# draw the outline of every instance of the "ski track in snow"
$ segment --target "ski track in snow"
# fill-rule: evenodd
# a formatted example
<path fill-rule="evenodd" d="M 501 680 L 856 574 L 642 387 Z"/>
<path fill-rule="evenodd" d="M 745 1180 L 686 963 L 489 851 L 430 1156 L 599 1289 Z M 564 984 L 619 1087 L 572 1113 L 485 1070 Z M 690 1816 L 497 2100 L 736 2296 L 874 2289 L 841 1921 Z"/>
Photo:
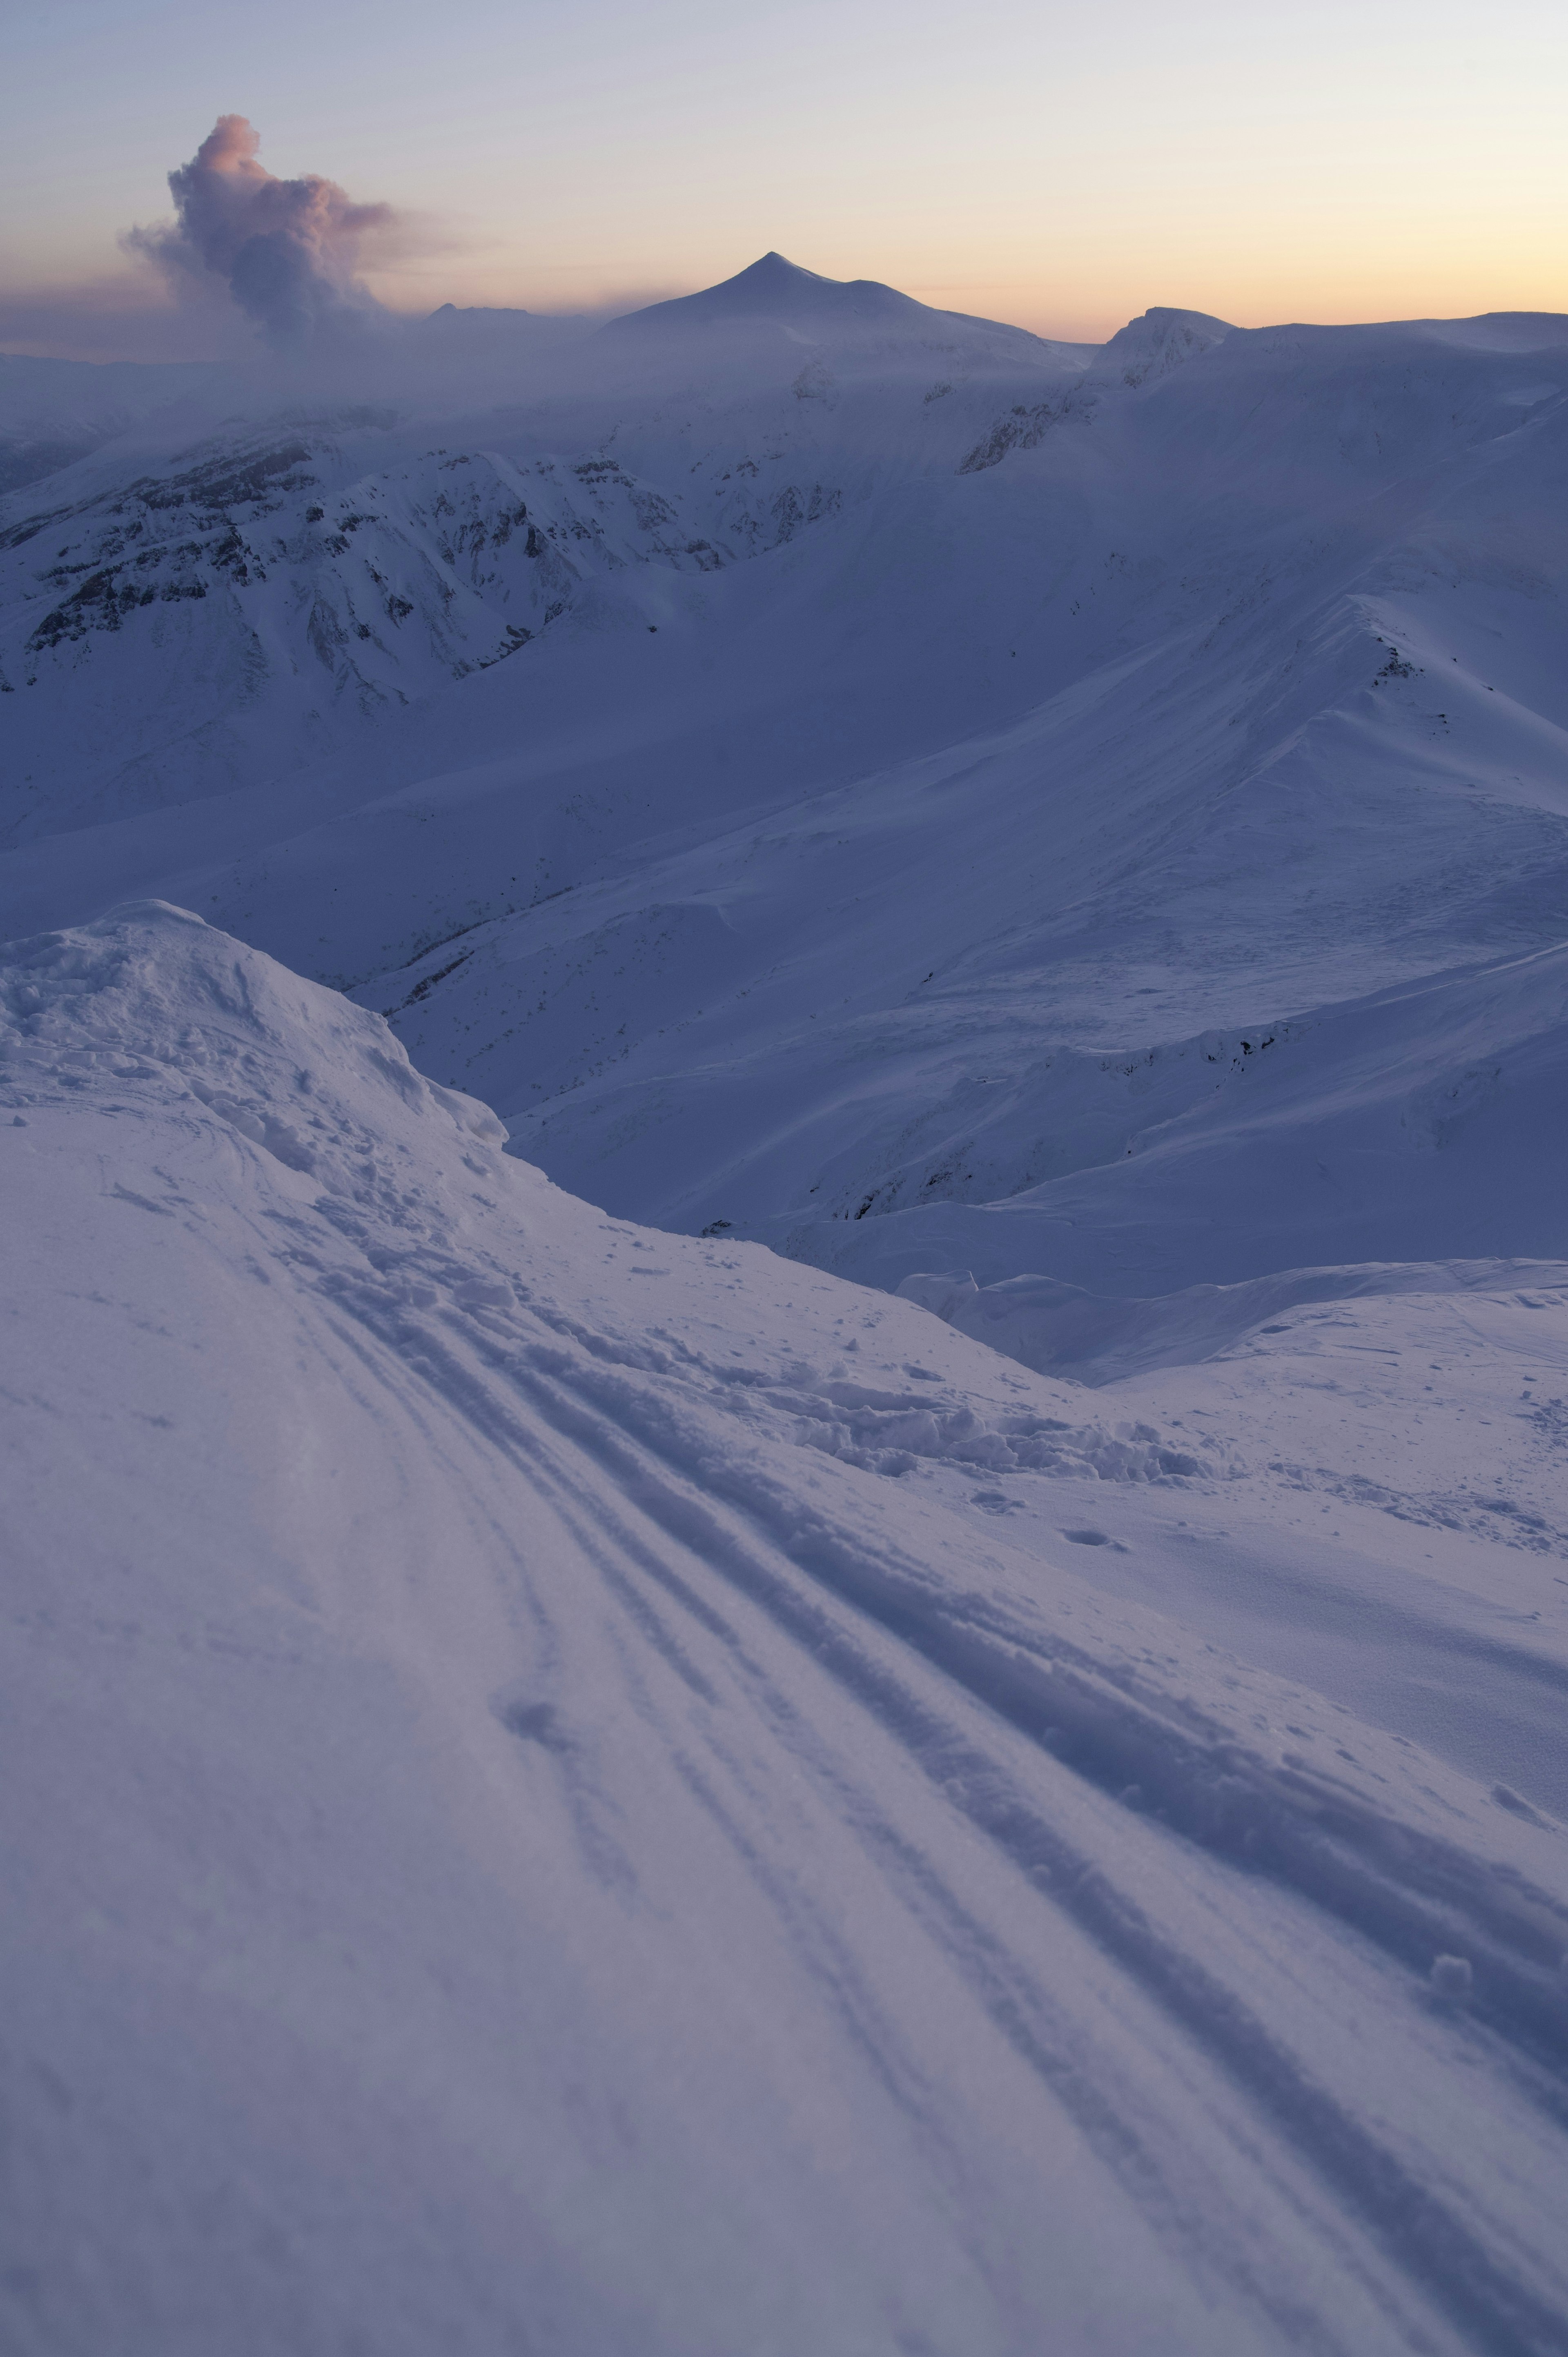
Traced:
<path fill-rule="evenodd" d="M 0 1144 L 15 1254 L 5 1294 L 7 1763 L 0 2338 L 30 2357 L 567 2352 L 574 2357 L 1032 2357 L 1035 2351 L 1565 2351 L 1568 2141 L 1568 1360 L 1565 569 L 1568 321 L 1546 317 L 1254 331 L 1155 310 L 1094 351 L 810 276 L 772 254 L 733 282 L 590 335 L 436 314 L 360 403 L 269 395 L 227 372 L 0 364 Z"/>
<path fill-rule="evenodd" d="M 336 1367 L 424 1516 L 466 1525 L 465 1563 L 410 1573 L 432 1627 L 478 1577 L 508 1634 L 491 1657 L 434 1663 L 381 1622 L 384 1514 L 338 1534 L 361 1592 L 335 1605 L 329 1678 L 386 1654 L 424 1696 L 432 1756 L 505 1737 L 500 1809 L 542 1810 L 541 1776 L 557 1793 L 561 1845 L 647 1957 L 722 1932 L 738 1873 L 764 1922 L 779 1995 L 906 2147 L 897 2173 L 938 2190 L 951 2264 L 969 2277 L 958 2312 L 926 2336 L 807 2308 L 820 2346 L 1028 2347 L 1030 2265 L 987 2211 L 988 2143 L 1013 2140 L 1014 2197 L 1063 2266 L 1047 2184 L 1070 2137 L 1143 2225 L 1134 2277 L 1144 2296 L 1198 2301 L 1217 2344 L 1559 2349 L 1568 2330 L 1556 2238 L 1568 2118 L 1568 1888 L 1555 1821 L 1199 1640 L 1145 1604 L 1115 1603 L 1071 1562 L 1090 1494 L 1171 1501 L 1199 1535 L 1251 1479 L 1224 1434 L 1197 1460 L 1117 1398 L 1021 1372 L 921 1311 L 757 1254 L 609 1222 L 505 1157 L 489 1114 L 413 1074 L 381 1025 L 188 919 L 153 908 L 14 950 L 5 980 L 6 1143 L 22 1185 L 95 1206 L 66 1277 L 92 1350 L 138 1352 L 138 1249 L 156 1251 L 166 1347 L 210 1359 L 200 1311 L 216 1265 L 244 1304 L 209 1371 L 244 1415 L 269 1359 L 252 1326 Z M 46 1495 L 80 1340 L 35 1328 L 17 1406 Z M 243 1480 L 154 1415 L 129 1445 L 225 1512 Z M 1013 2058 L 1012 2126 L 987 2119 L 952 2050 L 968 2040 Z M 96 1641 L 43 1612 L 12 1638 L 36 1653 Z M 98 1537 L 85 1504 L 83 1578 L 115 1583 L 117 1542 Z M 291 1555 L 305 1597 L 343 1586 L 307 1537 Z M 1047 1501 L 1048 1533 L 992 1511 L 997 1485 Z M 746 2163 L 790 2201 L 800 2158 L 754 2151 Z M 934 2047 L 915 2028 L 933 1980 L 947 1990 Z M 111 1727 L 135 1752 L 137 1704 L 106 1700 Z M 325 1394 L 320 1448 L 354 1480 Z M 49 1543 L 23 1518 L 24 1560 L 41 1576 Z M 865 2233 L 879 2207 L 864 2184 L 851 2203 Z M 478 2039 L 456 2075 L 497 2066 Z M 245 1600 L 209 1590 L 216 1627 Z M 584 2345 L 644 2345 L 597 2325 Z"/>

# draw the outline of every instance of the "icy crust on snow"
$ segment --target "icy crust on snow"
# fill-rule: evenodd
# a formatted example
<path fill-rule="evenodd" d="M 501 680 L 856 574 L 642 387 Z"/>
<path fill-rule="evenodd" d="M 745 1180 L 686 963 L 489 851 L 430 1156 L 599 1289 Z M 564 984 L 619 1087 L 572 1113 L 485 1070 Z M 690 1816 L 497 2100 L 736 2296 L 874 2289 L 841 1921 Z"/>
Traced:
<path fill-rule="evenodd" d="M 1568 2179 L 1568 1855 L 1552 1811 L 1478 1761 L 1469 1774 L 1351 1703 L 1352 1669 L 1295 1674 L 1287 1617 L 1242 1619 L 1252 1658 L 1204 1633 L 1200 1570 L 1255 1528 L 1254 1602 L 1297 1543 L 1246 1471 L 1211 1478 L 1257 1389 L 1251 1368 L 1156 1371 L 1124 1392 L 1149 1437 L 1117 1434 L 1107 1398 L 1016 1367 L 921 1309 L 722 1240 L 679 1239 L 606 1218 L 504 1154 L 494 1117 L 413 1072 L 381 1022 L 174 909 L 145 906 L 5 952 L 0 1130 L 9 1222 L 30 1242 L 8 1288 L 10 1593 L 3 1671 L 20 1739 L 3 1808 L 27 1931 L 0 1945 L 28 2171 L 7 2217 L 10 2338 L 21 2347 L 268 2348 L 489 2352 L 516 2330 L 582 2352 L 1036 2352 L 1043 2316 L 1063 2349 L 1549 2350 L 1568 2332 L 1560 2224 Z M 1513 1657 L 1563 1689 L 1561 1629 L 1514 1631 Z M 1197 1471 L 1166 1470 L 1151 1453 L 1210 1414 Z M 1362 1552 L 1368 1599 L 1386 1605 L 1397 1563 Z M 92 2215 L 92 2266 L 59 2224 Z"/>

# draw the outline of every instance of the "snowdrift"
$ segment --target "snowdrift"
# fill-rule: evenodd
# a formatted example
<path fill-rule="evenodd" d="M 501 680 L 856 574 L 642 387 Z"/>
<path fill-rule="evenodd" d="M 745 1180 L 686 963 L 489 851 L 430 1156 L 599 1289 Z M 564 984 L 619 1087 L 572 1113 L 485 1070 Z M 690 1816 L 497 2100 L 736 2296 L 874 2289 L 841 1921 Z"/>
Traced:
<path fill-rule="evenodd" d="M 597 2352 L 1148 2351 L 1546 2351 L 1565 2345 L 1568 1869 L 1552 1777 L 1567 1668 L 1559 1535 L 1529 1485 L 1560 1480 L 1568 1359 L 1563 1271 L 1301 1306 L 1247 1328 L 1208 1362 L 1082 1388 L 1015 1365 L 922 1308 L 735 1243 L 653 1233 L 569 1198 L 513 1156 L 484 1106 L 417 1073 L 383 1021 L 178 909 L 153 903 L 13 944 L 0 970 L 0 1092 L 8 1276 L 4 2003 L 15 2177 L 0 2279 L 6 2346 L 27 2351 Z M 1356 1451 L 1378 1446 L 1372 1384 L 1427 1434 L 1442 1482 L 1374 1496 Z"/>

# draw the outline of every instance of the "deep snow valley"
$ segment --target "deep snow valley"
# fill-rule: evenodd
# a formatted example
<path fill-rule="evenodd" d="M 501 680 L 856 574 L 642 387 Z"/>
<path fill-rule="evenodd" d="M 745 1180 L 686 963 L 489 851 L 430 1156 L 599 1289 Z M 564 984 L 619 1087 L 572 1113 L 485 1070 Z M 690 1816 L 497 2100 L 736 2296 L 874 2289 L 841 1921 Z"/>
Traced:
<path fill-rule="evenodd" d="M 45 2352 L 549 2354 L 1568 2350 L 1568 319 L 1542 317 L 1254 331 L 1152 311 L 1102 348 L 1056 344 L 767 259 L 725 285 L 602 328 L 440 313 L 353 380 L 0 363 L 0 1136 L 6 1192 L 6 2169 L 0 2307 L 5 2347 Z"/>

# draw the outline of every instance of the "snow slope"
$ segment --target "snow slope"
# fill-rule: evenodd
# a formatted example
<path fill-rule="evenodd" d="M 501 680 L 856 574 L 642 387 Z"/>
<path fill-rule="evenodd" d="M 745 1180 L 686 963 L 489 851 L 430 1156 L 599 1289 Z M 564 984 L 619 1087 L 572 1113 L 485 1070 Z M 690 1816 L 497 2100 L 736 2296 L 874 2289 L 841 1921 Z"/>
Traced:
<path fill-rule="evenodd" d="M 40 480 L 204 389 L 220 372 L 204 363 L 95 363 L 0 354 L 0 495 Z"/>
<path fill-rule="evenodd" d="M 737 1243 L 652 1232 L 575 1201 L 512 1156 L 485 1108 L 418 1075 L 382 1021 L 175 909 L 143 904 L 11 946 L 0 975 L 6 1217 L 29 1243 L 8 1275 L 4 1990 L 10 2155 L 3 2338 L 18 2352 L 723 2352 L 1563 2350 L 1568 2340 L 1563 2251 L 1568 1925 L 1559 1714 L 1568 1664 L 1563 1562 L 1568 1270 L 1428 1272 L 1421 1285 L 1207 1311 L 1205 1364 L 1168 1364 L 1171 1315 L 1095 1390 L 1018 1366 L 922 1308 Z"/>

